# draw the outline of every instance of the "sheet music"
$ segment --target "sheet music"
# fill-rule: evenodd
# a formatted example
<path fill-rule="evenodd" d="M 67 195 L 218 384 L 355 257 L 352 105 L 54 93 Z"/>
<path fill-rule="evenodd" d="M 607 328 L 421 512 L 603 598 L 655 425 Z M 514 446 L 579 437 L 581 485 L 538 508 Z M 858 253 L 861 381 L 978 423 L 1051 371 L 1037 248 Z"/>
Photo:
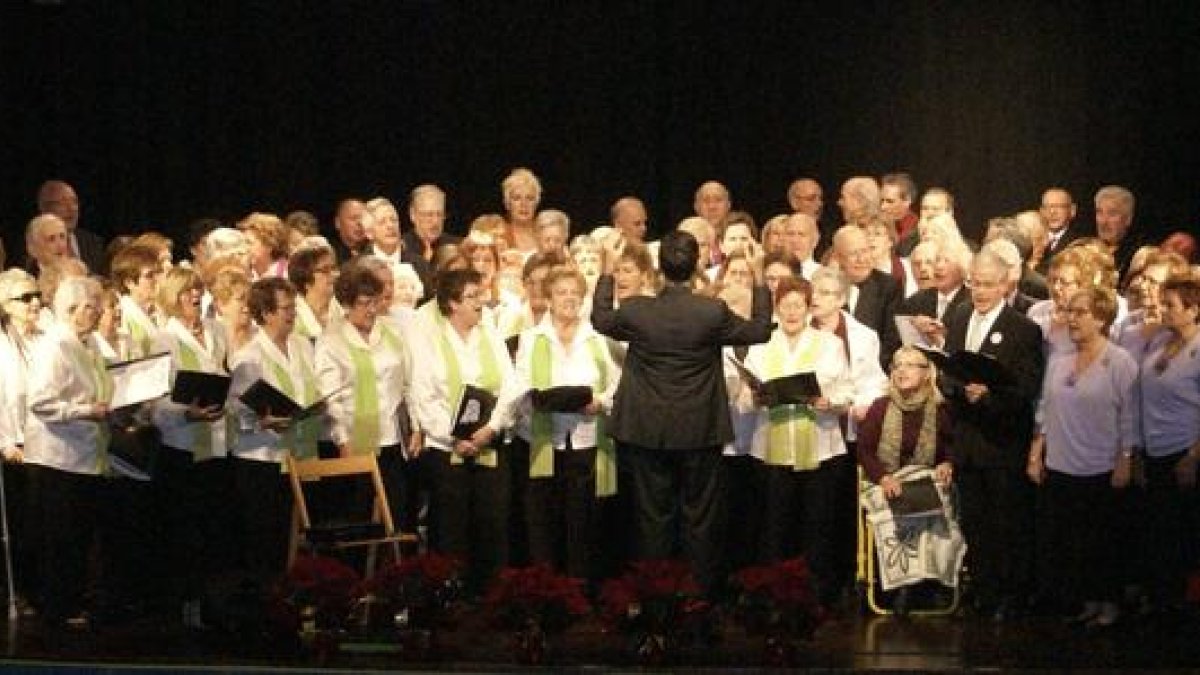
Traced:
<path fill-rule="evenodd" d="M 170 354 L 165 354 L 109 365 L 108 371 L 113 381 L 113 394 L 109 408 L 116 409 L 160 398 L 170 392 L 170 371 L 171 361 Z"/>

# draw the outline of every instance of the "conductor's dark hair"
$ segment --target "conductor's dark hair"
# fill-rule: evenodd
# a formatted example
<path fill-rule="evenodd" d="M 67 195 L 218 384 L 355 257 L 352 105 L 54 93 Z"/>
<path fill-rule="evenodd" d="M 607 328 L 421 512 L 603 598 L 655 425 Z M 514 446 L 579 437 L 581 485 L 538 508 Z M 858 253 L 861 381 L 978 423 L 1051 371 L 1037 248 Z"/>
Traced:
<path fill-rule="evenodd" d="M 661 238 L 659 252 L 659 264 L 661 270 L 668 281 L 678 283 L 688 281 L 696 271 L 699 254 L 699 245 L 694 236 L 686 232 L 676 230 L 668 233 Z"/>

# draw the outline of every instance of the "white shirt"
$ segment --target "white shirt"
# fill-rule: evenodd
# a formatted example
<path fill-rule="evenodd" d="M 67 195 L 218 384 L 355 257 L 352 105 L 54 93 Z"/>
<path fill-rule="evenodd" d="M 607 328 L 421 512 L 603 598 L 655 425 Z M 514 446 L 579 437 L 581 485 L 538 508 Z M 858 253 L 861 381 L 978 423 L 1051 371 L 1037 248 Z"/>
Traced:
<path fill-rule="evenodd" d="M 294 330 L 302 336 L 315 341 L 323 332 L 326 326 L 333 325 L 343 313 L 335 297 L 330 299 L 325 324 L 323 325 L 312 308 L 305 300 L 303 296 L 298 294 L 296 298 L 296 305 L 297 315 Z"/>
<path fill-rule="evenodd" d="M 382 315 L 376 321 L 366 340 L 349 321 L 340 321 L 322 334 L 317 340 L 315 351 L 316 372 L 321 396 L 327 396 L 339 389 L 344 390 L 328 399 L 328 412 L 330 423 L 330 440 L 339 445 L 348 444 L 352 441 L 355 410 L 355 387 L 359 386 L 351 352 L 351 347 L 369 350 L 374 368 L 378 410 L 380 447 L 402 445 L 408 441 L 401 438 L 399 412 L 410 390 L 410 352 L 401 339 L 401 331 Z M 391 337 L 385 337 L 384 331 L 390 331 Z"/>
<path fill-rule="evenodd" d="M 876 332 L 842 310 L 842 320 L 846 323 L 847 339 L 849 346 L 849 376 L 852 387 L 852 403 L 853 409 L 849 412 L 847 428 L 847 441 L 856 441 L 856 425 L 854 413 L 857 409 L 864 413 L 875 400 L 887 392 L 890 380 L 880 365 L 880 342 Z"/>
<path fill-rule="evenodd" d="M 788 375 L 810 370 L 815 372 L 824 397 L 834 406 L 843 406 L 853 401 L 854 390 L 844 350 L 840 340 L 832 333 L 805 328 L 795 346 L 791 348 L 781 329 L 774 331 L 769 342 L 750 346 L 745 363 L 749 370 L 765 381 L 775 376 L 766 374 L 768 350 L 781 345 L 786 353 L 782 371 Z M 836 412 L 816 412 L 818 461 L 823 461 L 846 453 L 846 448 Z M 752 454 L 760 459 L 765 459 L 770 436 L 769 411 L 763 408 L 758 410 L 758 419 L 752 443 Z M 799 356 L 810 350 L 810 344 L 817 340 L 815 366 L 800 363 Z"/>
<path fill-rule="evenodd" d="M 965 348 L 969 351 L 978 352 L 984 340 L 998 316 L 1007 305 L 1002 299 L 993 309 L 982 315 L 973 310 L 968 321 L 968 328 L 966 336 Z"/>
<path fill-rule="evenodd" d="M 99 447 L 102 441 L 101 422 L 87 418 L 98 401 L 98 392 L 92 359 L 98 359 L 91 342 L 82 343 L 72 331 L 60 324 L 39 341 L 34 349 L 29 376 L 27 397 L 29 408 L 25 430 L 25 462 L 77 474 L 100 475 L 106 466 L 106 450 Z"/>
<path fill-rule="evenodd" d="M 119 302 L 122 319 L 121 329 L 131 337 L 131 351 L 130 358 L 139 358 L 147 356 L 154 352 L 153 346 L 157 339 L 157 335 L 160 329 L 152 317 L 147 314 L 129 295 L 120 295 Z M 146 343 L 142 343 L 137 339 L 141 334 L 146 336 Z"/>
<path fill-rule="evenodd" d="M 540 336 L 549 338 L 551 386 L 593 386 L 599 375 L 593 348 L 589 341 L 595 340 L 601 354 L 607 388 L 597 396 L 604 410 L 610 409 L 620 375 L 609 354 L 606 342 L 586 321 L 581 321 L 569 346 L 562 343 L 548 316 L 540 325 L 522 332 L 516 357 L 516 374 L 519 385 L 515 390 L 527 392 L 535 388 L 532 379 L 535 340 Z M 551 441 L 555 449 L 562 449 L 569 434 L 572 448 L 588 448 L 597 446 L 596 417 L 577 413 L 552 413 Z M 517 399 L 518 409 L 516 434 L 527 441 L 533 441 L 531 423 L 533 411 L 529 397 L 522 395 Z"/>
<path fill-rule="evenodd" d="M 0 449 L 7 448 L 24 443 L 28 412 L 27 390 L 30 364 L 37 351 L 37 346 L 44 338 L 45 334 L 40 331 L 22 345 L 14 343 L 14 338 L 0 331 Z"/>
<path fill-rule="evenodd" d="M 448 321 L 429 319 L 429 333 L 412 346 L 413 362 L 421 365 L 413 371 L 411 404 L 415 418 L 425 435 L 426 446 L 446 451 L 452 450 L 455 439 L 451 436 L 453 407 L 457 404 L 448 388 L 446 363 L 442 353 L 440 335 L 444 335 L 458 363 L 462 384 L 479 384 L 483 373 L 480 357 L 481 340 L 491 349 L 505 387 L 515 387 L 519 392 L 502 391 L 499 397 L 500 401 L 515 401 L 520 393 L 513 366 L 504 343 L 496 332 L 481 325 L 475 326 L 464 340 Z M 498 433 L 511 424 L 511 407 L 498 403 L 486 426 Z"/>
<path fill-rule="evenodd" d="M 176 371 L 183 369 L 182 352 L 185 346 L 195 354 L 200 371 L 217 374 L 226 374 L 227 349 L 223 332 L 212 320 L 202 319 L 203 331 L 203 340 L 199 341 L 177 318 L 171 318 L 159 333 L 155 343 L 154 353 L 170 353 L 172 357 L 172 381 Z M 212 458 L 225 457 L 228 452 L 225 416 L 211 422 L 191 422 L 186 417 L 187 405 L 172 402 L 168 396 L 161 399 L 154 404 L 152 414 L 153 423 L 161 430 L 163 445 L 179 450 L 193 452 L 196 435 L 206 428 L 211 435 L 211 446 Z"/>
<path fill-rule="evenodd" d="M 282 462 L 285 448 L 280 446 L 281 434 L 262 427 L 255 412 L 241 402 L 238 397 L 260 379 L 287 394 L 303 407 L 317 402 L 306 395 L 310 386 L 315 395 L 319 397 L 316 375 L 313 346 L 309 341 L 293 332 L 288 338 L 286 355 L 273 343 L 263 330 L 259 330 L 253 339 L 231 357 L 230 411 L 237 419 L 237 437 L 231 443 L 231 452 L 239 458 L 274 463 Z M 276 364 L 285 371 L 293 386 L 293 392 L 287 392 L 277 376 L 275 368 L 269 364 Z M 323 426 L 328 426 L 328 419 L 323 419 Z"/>

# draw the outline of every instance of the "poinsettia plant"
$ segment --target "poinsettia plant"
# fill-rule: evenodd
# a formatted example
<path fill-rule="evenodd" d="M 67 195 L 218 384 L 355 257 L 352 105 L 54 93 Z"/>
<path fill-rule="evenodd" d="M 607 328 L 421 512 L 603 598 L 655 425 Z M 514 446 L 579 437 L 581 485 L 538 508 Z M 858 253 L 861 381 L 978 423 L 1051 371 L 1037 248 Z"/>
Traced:
<path fill-rule="evenodd" d="M 304 623 L 311 623 L 310 629 L 336 629 L 344 627 L 361 580 L 359 574 L 352 568 L 338 560 L 324 556 L 298 555 L 289 570 L 277 583 L 273 592 L 270 613 L 276 626 L 285 632 L 294 633 L 302 629 Z"/>
<path fill-rule="evenodd" d="M 484 599 L 484 605 L 497 626 L 512 630 L 524 629 L 529 623 L 535 623 L 543 630 L 550 632 L 563 630 L 575 620 L 589 612 L 590 605 L 583 591 L 584 581 L 557 573 L 549 564 L 543 563 L 521 568 L 511 567 L 503 569 L 492 583 Z"/>
<path fill-rule="evenodd" d="M 404 623 L 436 622 L 441 616 L 458 598 L 461 585 L 462 561 L 456 557 L 430 552 L 405 558 L 382 569 L 359 586 L 358 594 L 359 598 L 367 598 L 392 608 L 402 616 L 410 617 Z"/>
<path fill-rule="evenodd" d="M 690 568 L 686 563 L 676 560 L 647 560 L 632 563 L 629 570 L 620 577 L 606 582 L 602 588 L 600 598 L 600 613 L 610 627 L 626 631 L 668 634 L 682 626 L 684 618 L 708 611 L 708 603 L 700 598 L 700 589 Z"/>
<path fill-rule="evenodd" d="M 801 638 L 808 638 L 823 619 L 823 612 L 814 589 L 810 569 L 802 557 L 770 564 L 745 568 L 733 575 L 733 583 L 739 590 L 736 613 L 750 633 L 782 633 Z"/>

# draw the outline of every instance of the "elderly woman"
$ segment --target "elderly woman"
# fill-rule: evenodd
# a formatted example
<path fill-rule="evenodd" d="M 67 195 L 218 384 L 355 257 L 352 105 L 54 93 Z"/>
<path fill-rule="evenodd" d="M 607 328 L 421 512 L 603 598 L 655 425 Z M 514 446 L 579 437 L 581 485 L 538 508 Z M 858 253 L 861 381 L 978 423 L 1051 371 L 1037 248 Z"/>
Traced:
<path fill-rule="evenodd" d="M 323 333 L 316 342 L 315 361 L 320 393 L 328 397 L 329 441 L 322 453 L 344 456 L 371 454 L 377 456 L 395 522 L 402 522 L 405 454 L 419 452 L 413 425 L 403 406 L 408 397 L 410 385 L 410 352 L 401 339 L 399 329 L 387 317 L 392 272 L 385 262 L 372 256 L 365 256 L 344 266 L 335 286 L 335 294 L 344 311 L 343 319 Z M 358 489 L 343 496 L 338 508 L 367 510 L 370 490 Z"/>
<path fill-rule="evenodd" d="M 587 298 L 590 298 L 596 283 L 605 267 L 605 257 L 606 251 L 601 241 L 586 234 L 577 236 L 571 240 L 568 251 L 576 267 L 583 275 L 587 283 Z M 590 299 L 582 314 L 589 315 Z"/>
<path fill-rule="evenodd" d="M 48 626 L 88 627 L 90 621 L 83 607 L 89 546 L 94 527 L 100 478 L 107 470 L 108 417 L 112 385 L 103 360 L 94 349 L 91 337 L 100 314 L 100 285 L 92 279 L 76 278 L 65 280 L 54 297 L 56 324 L 34 350 L 29 375 L 27 398 L 30 412 L 25 431 L 25 460 L 29 469 L 36 512 L 34 529 L 41 537 L 42 614 Z"/>
<path fill-rule="evenodd" d="M 1030 447 L 1027 470 L 1030 479 L 1043 487 L 1045 521 L 1049 526 L 1048 540 L 1055 543 L 1045 551 L 1055 559 L 1039 568 L 1054 572 L 1056 578 L 1045 587 L 1056 589 L 1065 606 L 1079 609 L 1073 620 L 1102 628 L 1114 624 L 1119 616 L 1117 601 L 1120 588 L 1110 530 L 1116 515 L 1113 488 L 1124 488 L 1130 481 L 1133 445 L 1137 442 L 1135 421 L 1137 365 L 1133 358 L 1106 338 L 1108 329 L 1116 314 L 1116 294 L 1110 289 L 1094 286 L 1075 291 L 1063 308 L 1067 331 L 1074 349 L 1060 351 L 1048 361 L 1039 408 L 1038 427 Z"/>
<path fill-rule="evenodd" d="M 160 510 L 165 520 L 164 550 L 168 569 L 174 571 L 173 599 L 182 603 L 184 626 L 203 629 L 199 600 L 206 576 L 216 572 L 229 561 L 233 514 L 229 508 L 227 425 L 223 404 L 204 406 L 198 402 L 176 403 L 164 398 L 155 405 L 152 417 L 163 438 L 155 478 Z M 228 351 L 225 332 L 215 321 L 201 317 L 201 299 L 204 288 L 200 277 L 193 269 L 180 267 L 167 272 L 158 288 L 158 304 L 166 321 L 156 340 L 154 353 L 170 353 L 173 375 L 185 370 L 225 375 Z"/>
<path fill-rule="evenodd" d="M 304 338 L 314 342 L 335 317 L 342 315 L 334 293 L 335 283 L 339 273 L 333 249 L 327 246 L 305 246 L 293 253 L 289 261 L 288 272 L 289 279 L 297 291 L 297 312 L 296 331 Z"/>
<path fill-rule="evenodd" d="M 319 396 L 312 344 L 293 330 L 296 319 L 296 291 L 288 281 L 273 276 L 258 280 L 250 287 L 247 302 L 250 314 L 262 328 L 250 342 L 231 359 L 232 378 L 231 389 L 232 409 L 237 421 L 237 435 L 231 446 L 233 481 L 237 492 L 241 539 L 238 548 L 242 553 L 243 566 L 268 579 L 283 569 L 290 501 L 288 489 L 280 468 L 286 451 L 299 458 L 316 457 L 322 421 L 320 415 L 298 420 L 270 416 L 262 417 L 236 399 L 259 380 L 264 381 L 303 407 L 314 404 Z"/>
<path fill-rule="evenodd" d="M 542 194 L 542 187 L 536 175 L 526 168 L 515 168 L 502 182 L 503 201 L 508 228 L 508 240 L 513 247 L 526 254 L 531 253 L 537 249 L 537 234 L 535 224 L 535 219 Z"/>
<path fill-rule="evenodd" d="M 514 446 L 523 445 L 530 458 L 525 500 L 525 515 L 531 561 L 551 563 L 573 577 L 593 580 L 597 573 L 595 564 L 598 535 L 599 498 L 614 495 L 616 487 L 615 453 L 611 439 L 604 434 L 603 414 L 608 408 L 620 376 L 608 353 L 606 341 L 580 316 L 587 289 L 584 275 L 568 266 L 553 267 L 543 282 L 550 306 L 546 317 L 539 325 L 522 332 L 515 362 L 520 391 L 541 390 L 566 386 L 583 386 L 593 391 L 590 400 L 574 410 L 540 410 L 535 406 L 525 407 L 518 421 Z"/>
<path fill-rule="evenodd" d="M 253 321 L 247 305 L 247 298 L 251 280 L 249 275 L 240 268 L 227 265 L 213 276 L 210 288 L 218 326 L 223 332 L 229 355 L 235 353 L 251 341 L 259 328 Z"/>
<path fill-rule="evenodd" d="M 814 371 L 822 392 L 809 402 L 776 402 L 757 394 L 755 402 L 764 407 L 753 441 L 754 454 L 764 461 L 766 508 L 761 556 L 770 562 L 804 554 L 813 570 L 820 599 L 825 605 L 833 602 L 837 587 L 835 532 L 839 459 L 847 450 L 838 419 L 853 398 L 853 388 L 844 348 L 835 335 L 811 327 L 812 286 L 804 279 L 790 278 L 779 281 L 774 302 L 778 326 L 768 343 L 750 347 L 745 365 L 763 381 Z"/>
<path fill-rule="evenodd" d="M 251 214 L 237 224 L 238 229 L 244 233 L 248 244 L 250 271 L 254 278 L 273 277 L 286 277 L 289 248 L 289 232 L 287 227 L 275 214 L 257 213 Z"/>
<path fill-rule="evenodd" d="M 45 332 L 38 324 L 44 304 L 34 278 L 23 269 L 12 268 L 0 273 L 0 448 L 5 464 L 3 476 L 10 526 L 9 538 L 13 548 L 15 581 L 20 595 L 18 601 L 24 610 L 37 595 L 39 572 L 35 556 L 37 547 L 33 545 L 31 511 L 28 469 L 23 466 L 27 415 L 27 389 L 33 355 Z"/>
<path fill-rule="evenodd" d="M 120 304 L 123 330 L 129 335 L 132 345 L 132 357 L 137 358 L 153 354 L 159 328 L 155 318 L 157 309 L 155 304 L 159 282 L 163 274 L 158 255 L 153 248 L 130 245 L 120 250 L 114 257 L 110 266 L 111 277 L 122 293 Z"/>
<path fill-rule="evenodd" d="M 1066 303 L 1072 295 L 1081 290 L 1095 286 L 1096 272 L 1091 255 L 1083 249 L 1069 248 L 1055 255 L 1049 266 L 1047 281 L 1051 298 L 1034 303 L 1026 315 L 1041 328 L 1044 346 L 1047 357 L 1070 346 L 1071 342 L 1067 328 Z"/>
<path fill-rule="evenodd" d="M 510 468 L 505 454 L 498 451 L 499 433 L 509 425 L 510 414 L 505 405 L 498 405 L 485 425 L 468 438 L 453 437 L 454 416 L 466 384 L 500 395 L 505 382 L 514 383 L 512 362 L 498 333 L 482 323 L 482 278 L 473 270 L 450 270 L 439 276 L 436 299 L 438 312 L 420 353 L 423 367 L 414 371 L 413 400 L 417 420 L 425 435 L 427 460 L 432 480 L 432 548 L 465 558 L 469 565 L 468 588 L 478 593 L 508 558 L 507 534 Z"/>
<path fill-rule="evenodd" d="M 897 350 L 891 361 L 891 374 L 888 391 L 871 403 L 858 427 L 857 455 L 867 480 L 879 487 L 887 501 L 898 499 L 904 492 L 904 484 L 896 473 L 913 466 L 933 468 L 936 482 L 948 485 L 953 474 L 950 459 L 952 419 L 936 384 L 936 372 L 924 353 L 915 347 L 905 346 Z M 908 583 L 898 589 L 893 599 L 893 610 L 898 614 L 906 613 L 908 603 Z M 885 548 L 880 547 L 878 551 L 882 567 L 885 557 Z M 959 561 L 955 560 L 950 574 L 956 574 Z M 927 570 L 935 574 L 941 570 Z"/>
<path fill-rule="evenodd" d="M 159 260 L 160 266 L 164 273 L 173 267 L 173 243 L 171 239 L 159 232 L 150 231 L 139 235 L 130 242 L 131 245 L 148 247 L 156 252 Z"/>
<path fill-rule="evenodd" d="M 1150 561 L 1152 602 L 1160 609 L 1179 609 L 1183 600 L 1185 574 L 1192 569 L 1195 553 L 1194 498 L 1198 467 L 1200 463 L 1200 324 L 1200 283 L 1195 278 L 1182 276 L 1169 279 L 1161 287 L 1163 329 L 1149 344 L 1140 369 L 1140 392 L 1149 512 L 1143 522 L 1148 539 L 1145 549 Z"/>

